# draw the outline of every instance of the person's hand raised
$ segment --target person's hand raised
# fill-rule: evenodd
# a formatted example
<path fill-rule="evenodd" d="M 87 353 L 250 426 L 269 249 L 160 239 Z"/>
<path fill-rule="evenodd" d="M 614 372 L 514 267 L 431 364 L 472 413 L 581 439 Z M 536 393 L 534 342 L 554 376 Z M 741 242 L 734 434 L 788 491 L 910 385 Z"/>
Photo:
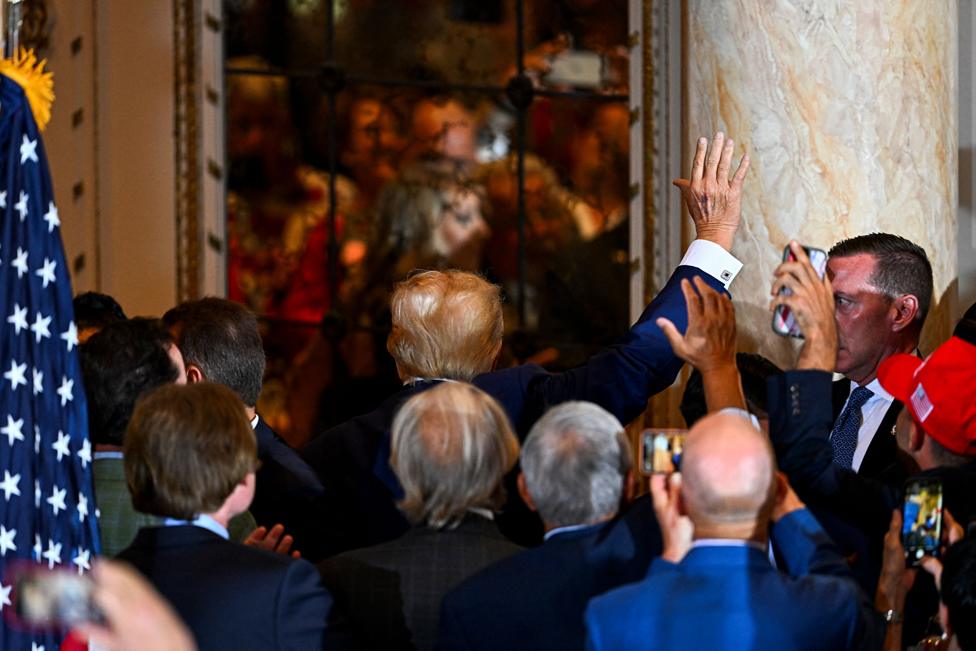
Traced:
<path fill-rule="evenodd" d="M 782 262 L 774 272 L 774 280 L 771 290 L 770 311 L 782 305 L 791 310 L 801 329 L 804 341 L 797 364 L 797 369 L 815 369 L 833 372 L 836 362 L 838 339 L 835 318 L 835 302 L 829 277 L 825 274 L 821 280 L 803 248 L 795 240 L 788 244 L 796 260 Z M 780 293 L 783 288 L 790 289 L 788 293 Z"/>
<path fill-rule="evenodd" d="M 720 245 L 726 250 L 731 250 L 735 234 L 740 224 L 742 187 L 750 163 L 748 154 L 743 154 L 733 177 L 729 177 L 734 150 L 734 141 L 730 138 L 726 140 L 723 132 L 717 132 L 709 150 L 708 138 L 699 137 L 690 179 L 678 178 L 672 183 L 680 189 L 695 226 L 697 239 L 708 240 Z"/>

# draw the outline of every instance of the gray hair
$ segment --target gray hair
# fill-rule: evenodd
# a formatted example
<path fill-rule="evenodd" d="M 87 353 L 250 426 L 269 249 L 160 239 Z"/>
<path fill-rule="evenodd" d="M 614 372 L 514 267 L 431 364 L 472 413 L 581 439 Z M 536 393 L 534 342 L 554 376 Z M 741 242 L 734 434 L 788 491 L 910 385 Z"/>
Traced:
<path fill-rule="evenodd" d="M 474 386 L 458 382 L 444 382 L 409 399 L 399 410 L 392 424 L 391 465 L 404 491 L 404 498 L 398 504 L 411 521 L 437 528 L 457 526 L 471 508 L 499 509 L 505 498 L 503 479 L 518 459 L 519 446 L 505 412 L 495 399 Z"/>
<path fill-rule="evenodd" d="M 566 402 L 548 411 L 532 428 L 523 446 L 521 464 L 527 490 L 546 525 L 556 527 L 596 522 L 616 514 L 619 507 L 626 475 L 633 465 L 631 447 L 621 424 L 613 415 L 595 404 L 584 402 Z"/>

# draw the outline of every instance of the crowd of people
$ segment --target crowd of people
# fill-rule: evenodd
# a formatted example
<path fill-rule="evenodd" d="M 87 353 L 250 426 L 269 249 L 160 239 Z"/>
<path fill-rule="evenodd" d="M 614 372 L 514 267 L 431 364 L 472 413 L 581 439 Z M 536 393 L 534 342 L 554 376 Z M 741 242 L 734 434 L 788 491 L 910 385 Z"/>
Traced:
<path fill-rule="evenodd" d="M 128 318 L 109 297 L 87 294 L 75 300 L 94 460 L 95 491 L 104 557 L 93 575 L 105 620 L 75 631 L 108 648 L 622 649 L 626 648 L 789 649 L 976 648 L 976 544 L 967 531 L 976 511 L 976 309 L 971 308 L 948 340 L 924 357 L 918 339 L 933 298 L 931 265 L 924 249 L 894 234 L 874 233 L 843 240 L 831 248 L 826 276 L 820 277 L 797 242 L 771 281 L 771 309 L 788 306 L 803 331 L 803 344 L 791 369 L 736 351 L 736 322 L 729 288 L 743 264 L 731 255 L 749 157 L 733 168 L 734 143 L 720 134 L 699 141 L 689 179 L 679 181 L 697 237 L 668 282 L 621 339 L 567 372 L 549 372 L 536 365 L 498 365 L 505 323 L 500 288 L 468 270 L 428 270 L 399 281 L 390 295 L 386 347 L 403 386 L 380 406 L 320 433 L 301 449 L 292 449 L 256 412 L 266 361 L 257 319 L 247 306 L 211 297 L 176 305 L 160 319 Z M 643 413 L 649 398 L 672 384 L 686 362 L 695 370 L 681 406 L 689 425 L 677 473 L 641 476 L 624 426 Z M 920 563 L 907 568 L 900 515 L 907 480 L 940 480 L 944 498 L 940 539 Z"/>

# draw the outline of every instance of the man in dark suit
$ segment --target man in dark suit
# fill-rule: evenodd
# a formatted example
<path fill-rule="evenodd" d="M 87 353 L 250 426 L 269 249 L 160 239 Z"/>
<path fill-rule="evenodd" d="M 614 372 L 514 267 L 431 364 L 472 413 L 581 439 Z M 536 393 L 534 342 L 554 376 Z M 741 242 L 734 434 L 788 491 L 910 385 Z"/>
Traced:
<path fill-rule="evenodd" d="M 257 488 L 250 510 L 259 525 L 269 529 L 280 522 L 294 540 L 297 548 L 310 558 L 316 557 L 315 542 L 321 538 L 320 527 L 326 526 L 317 515 L 317 502 L 324 497 L 324 488 L 316 475 L 292 448 L 273 431 L 256 412 L 256 404 L 261 391 L 265 364 L 265 355 L 256 317 L 244 306 L 224 299 L 209 297 L 200 300 L 185 302 L 167 312 L 162 319 L 175 338 L 186 365 L 187 381 L 191 383 L 205 381 L 219 383 L 232 389 L 243 402 L 258 443 L 258 456 L 262 465 L 257 471 Z"/>
<path fill-rule="evenodd" d="M 583 649 L 585 638 L 582 615 L 588 601 L 596 595 L 643 577 L 653 557 L 661 551 L 660 534 L 647 496 L 637 501 L 621 519 L 616 517 L 622 501 L 628 499 L 632 486 L 632 450 L 623 427 L 610 413 L 591 403 L 567 402 L 551 409 L 533 427 L 522 449 L 519 488 L 526 503 L 541 515 L 547 532 L 542 546 L 521 552 L 486 568 L 447 594 L 441 608 L 438 649 Z"/>
<path fill-rule="evenodd" d="M 387 345 L 406 386 L 374 411 L 338 426 L 313 439 L 301 452 L 335 498 L 327 518 L 332 525 L 326 544 L 333 552 L 374 544 L 400 535 L 408 526 L 394 505 L 401 491 L 388 465 L 390 421 L 404 400 L 446 379 L 469 381 L 499 400 L 521 438 L 548 407 L 569 400 L 585 400 L 600 405 L 625 424 L 645 410 L 647 398 L 671 385 L 681 366 L 654 320 L 665 316 L 683 331 L 687 316 L 680 282 L 699 275 L 715 288 L 724 291 L 742 266 L 729 252 L 739 222 L 741 189 L 749 160 L 745 156 L 732 180 L 728 179 L 734 146 L 719 133 L 706 159 L 707 140 L 700 140 L 690 181 L 680 180 L 698 234 L 673 276 L 621 342 L 592 357 L 584 366 L 554 375 L 532 364 L 492 372 L 501 343 L 503 328 L 499 290 L 475 276 L 458 272 L 426 272 L 407 279 L 397 287 L 391 299 L 392 329 Z M 539 542 L 543 527 L 517 497 L 514 473 L 507 480 L 510 499 L 499 520 L 502 529 L 511 539 L 527 544 Z"/>
<path fill-rule="evenodd" d="M 492 519 L 503 498 L 502 478 L 515 464 L 519 448 L 503 410 L 494 399 L 473 386 L 456 382 L 445 382 L 408 400 L 397 414 L 392 427 L 392 467 L 404 491 L 399 506 L 416 526 L 397 540 L 339 555 L 318 565 L 325 583 L 344 611 L 350 614 L 353 630 L 365 649 L 432 648 L 437 631 L 439 606 L 444 594 L 470 575 L 493 562 L 513 554 L 520 549 L 501 535 Z"/>
<path fill-rule="evenodd" d="M 737 413 L 710 414 L 693 427 L 685 441 L 680 474 L 673 475 L 667 490 L 663 478 L 652 484 L 664 541 L 663 557 L 654 560 L 644 581 L 619 588 L 591 601 L 585 616 L 589 648 L 596 650 L 642 648 L 650 641 L 659 648 L 731 649 L 860 649 L 875 632 L 870 623 L 871 606 L 849 573 L 843 558 L 776 469 L 769 440 L 747 419 Z M 767 555 L 767 535 L 780 553 L 783 574 L 772 566 Z"/>
<path fill-rule="evenodd" d="M 200 649 L 319 649 L 326 646 L 327 623 L 333 602 L 310 563 L 227 541 L 227 527 L 230 517 L 247 509 L 255 490 L 256 442 L 240 401 L 229 388 L 207 382 L 184 386 L 172 385 L 159 388 L 139 402 L 127 431 L 124 444 L 126 475 L 137 509 L 166 518 L 161 526 L 142 528 L 133 543 L 118 556 L 138 568 L 170 603 L 191 630 Z"/>
<path fill-rule="evenodd" d="M 873 233 L 842 240 L 830 249 L 827 270 L 833 285 L 839 341 L 836 370 L 846 377 L 835 383 L 831 397 L 834 408 L 834 424 L 831 434 L 835 462 L 869 477 L 884 478 L 889 475 L 890 483 L 899 484 L 905 477 L 895 466 L 897 445 L 892 434 L 901 405 L 877 380 L 878 367 L 890 354 L 915 352 L 932 297 L 933 285 L 931 266 L 923 248 L 901 237 L 886 233 Z"/>
<path fill-rule="evenodd" d="M 792 296 L 778 296 L 773 302 L 791 307 L 806 336 L 795 370 L 773 378 L 769 383 L 770 433 L 780 464 L 803 499 L 862 534 L 869 559 L 859 559 L 870 566 L 868 586 L 876 584 L 881 558 L 880 546 L 894 510 L 902 505 L 903 487 L 866 477 L 835 463 L 829 435 L 832 417 L 828 409 L 838 338 L 833 313 L 835 304 L 829 283 L 818 280 L 800 250 L 797 262 L 785 263 L 776 270 L 775 294 L 781 285 L 792 289 Z M 945 506 L 963 525 L 976 515 L 976 346 L 955 335 L 924 360 L 906 353 L 889 356 L 878 369 L 879 382 L 886 391 L 905 405 L 898 417 L 894 438 L 901 451 L 910 456 L 921 470 L 920 476 L 941 479 Z M 937 608 L 937 598 L 930 580 L 921 574 L 909 596 L 905 614 L 905 640 L 914 643 L 923 635 L 927 622 Z M 898 607 L 886 608 L 891 624 L 899 624 L 903 614 Z"/>

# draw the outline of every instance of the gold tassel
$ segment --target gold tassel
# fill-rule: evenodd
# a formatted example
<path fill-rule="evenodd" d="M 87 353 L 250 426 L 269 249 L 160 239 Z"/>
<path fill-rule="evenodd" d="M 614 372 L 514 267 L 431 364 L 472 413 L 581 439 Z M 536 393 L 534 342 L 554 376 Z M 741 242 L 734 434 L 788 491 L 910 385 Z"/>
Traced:
<path fill-rule="evenodd" d="M 46 59 L 39 61 L 33 51 L 21 47 L 12 58 L 0 60 L 0 73 L 18 83 L 24 90 L 39 130 L 43 131 L 51 119 L 51 108 L 54 100 L 53 83 L 53 72 L 45 71 Z"/>

